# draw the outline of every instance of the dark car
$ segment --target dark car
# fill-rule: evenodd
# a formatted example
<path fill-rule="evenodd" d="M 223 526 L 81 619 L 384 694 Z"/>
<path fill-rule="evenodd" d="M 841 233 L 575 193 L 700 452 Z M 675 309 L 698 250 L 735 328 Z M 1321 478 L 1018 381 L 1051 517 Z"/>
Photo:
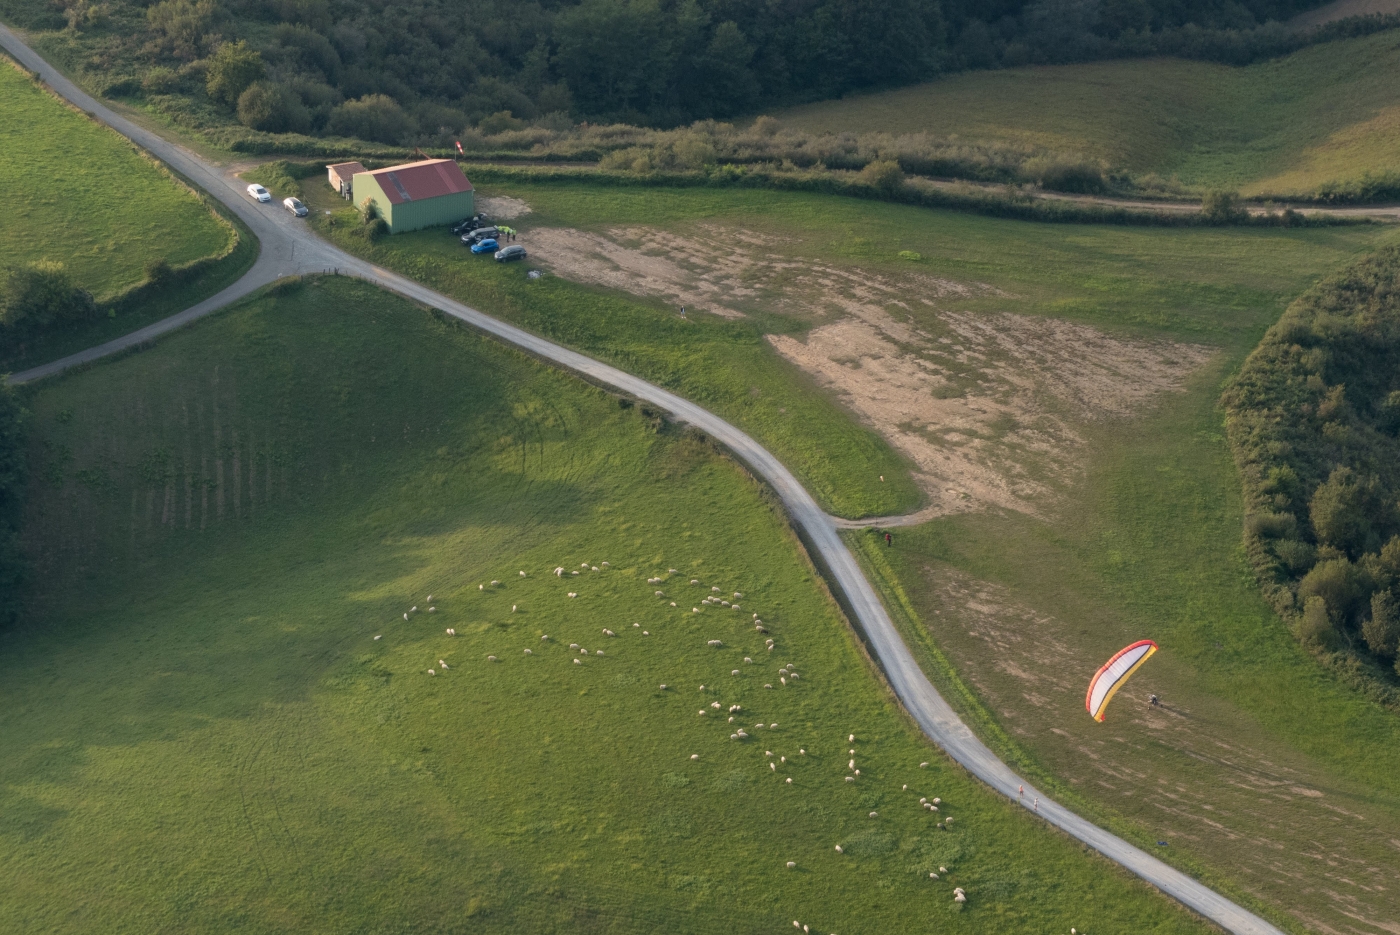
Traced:
<path fill-rule="evenodd" d="M 505 247 L 494 254 L 494 259 L 499 262 L 505 262 L 515 260 L 524 259 L 528 256 L 524 246 L 517 244 Z"/>
<path fill-rule="evenodd" d="M 471 245 L 486 239 L 498 237 L 499 232 L 496 227 L 483 227 L 471 231 L 462 235 L 461 239 L 464 244 Z"/>
<path fill-rule="evenodd" d="M 450 228 L 451 233 L 457 235 L 461 235 L 483 227 L 489 226 L 491 222 L 483 215 L 476 215 L 468 219 L 459 222 Z"/>
<path fill-rule="evenodd" d="M 487 238 L 471 246 L 471 253 L 476 254 L 494 253 L 498 249 L 499 245 L 495 239 Z"/>

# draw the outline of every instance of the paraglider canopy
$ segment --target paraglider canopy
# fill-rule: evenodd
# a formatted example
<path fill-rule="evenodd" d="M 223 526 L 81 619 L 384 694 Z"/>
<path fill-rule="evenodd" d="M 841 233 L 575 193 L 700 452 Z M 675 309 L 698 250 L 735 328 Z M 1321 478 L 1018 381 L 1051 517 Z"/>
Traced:
<path fill-rule="evenodd" d="M 1115 693 L 1158 648 L 1157 644 L 1151 640 L 1141 640 L 1123 648 L 1098 670 L 1090 682 L 1086 696 L 1086 708 L 1096 721 L 1103 722 L 1107 705 Z"/>

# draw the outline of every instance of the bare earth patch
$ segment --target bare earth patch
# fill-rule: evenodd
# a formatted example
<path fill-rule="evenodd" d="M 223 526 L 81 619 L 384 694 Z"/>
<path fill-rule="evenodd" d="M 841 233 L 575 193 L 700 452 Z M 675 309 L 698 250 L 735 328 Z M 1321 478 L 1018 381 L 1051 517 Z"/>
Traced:
<path fill-rule="evenodd" d="M 530 213 L 532 209 L 527 203 L 520 199 L 509 196 L 484 196 L 476 199 L 475 203 L 477 210 L 493 220 L 511 220 Z"/>
<path fill-rule="evenodd" d="M 1315 932 L 1399 934 L 1400 890 L 1394 883 L 1400 828 L 1388 826 L 1384 811 L 1371 810 L 1368 790 L 1340 789 L 1295 751 L 1273 746 L 1251 734 L 1241 715 L 1222 701 L 1201 709 L 1172 697 L 1160 686 L 1178 681 L 1170 672 L 1159 681 L 1153 669 L 1174 664 L 1163 654 L 1153 659 L 1115 698 L 1102 725 L 1091 720 L 1082 703 L 1088 677 L 1119 645 L 1096 647 L 1082 635 L 1086 622 L 1061 620 L 1020 603 L 1006 589 L 976 579 L 948 566 L 923 570 L 936 589 L 937 614 L 925 622 L 962 677 L 966 678 L 1014 738 L 1032 748 L 1058 776 L 1075 786 L 1090 788 L 1161 838 L 1210 863 L 1228 862 L 1246 890 L 1263 900 L 1284 907 Z M 1162 708 L 1147 704 L 1152 692 L 1162 693 Z"/>
<path fill-rule="evenodd" d="M 1182 390 L 1187 376 L 1214 353 L 1209 347 L 1113 337 L 1081 324 L 1007 313 L 978 315 L 941 311 L 936 318 L 948 331 L 939 338 L 904 326 L 893 328 L 869 317 L 848 319 L 814 329 L 804 342 L 783 335 L 768 338 L 779 352 L 843 396 L 849 406 L 915 462 L 932 502 L 919 519 L 991 505 L 1034 514 L 1080 472 L 1081 426 L 1100 420 L 1130 416 L 1162 393 Z"/>
<path fill-rule="evenodd" d="M 531 253 L 565 279 L 600 285 L 733 319 L 760 307 L 821 322 L 802 340 L 783 335 L 768 338 L 777 351 L 842 397 L 848 406 L 913 460 L 931 503 L 916 519 L 990 506 L 1036 514 L 1079 474 L 1085 424 L 1135 415 L 1164 393 L 1182 390 L 1187 376 L 1214 353 L 1210 347 L 1115 337 L 1077 323 L 1006 313 L 976 315 L 946 309 L 947 300 L 1002 294 L 986 284 L 957 282 L 911 271 L 895 274 L 845 266 L 794 254 L 795 240 L 744 229 L 700 224 L 688 235 L 648 228 L 614 228 L 601 234 L 553 227 L 530 231 Z"/>

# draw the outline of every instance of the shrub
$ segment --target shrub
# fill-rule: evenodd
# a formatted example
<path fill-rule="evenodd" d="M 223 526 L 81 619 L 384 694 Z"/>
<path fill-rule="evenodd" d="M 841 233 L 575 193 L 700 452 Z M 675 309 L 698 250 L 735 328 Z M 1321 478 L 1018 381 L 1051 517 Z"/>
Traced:
<path fill-rule="evenodd" d="M 173 267 L 163 258 L 149 260 L 144 267 L 147 283 L 158 286 L 167 283 L 174 274 Z"/>
<path fill-rule="evenodd" d="M 1325 600 L 1320 597 L 1313 597 L 1306 600 L 1303 613 L 1296 626 L 1296 634 L 1303 643 L 1317 646 L 1330 647 L 1336 641 L 1336 634 Z"/>
<path fill-rule="evenodd" d="M 384 143 L 400 143 L 411 134 L 414 128 L 410 118 L 393 98 L 380 94 L 371 94 L 356 100 L 345 102 L 331 112 L 328 128 L 333 134 L 348 136 Z"/>
<path fill-rule="evenodd" d="M 1311 520 L 1319 542 L 1339 549 L 1354 557 L 1380 548 L 1385 536 L 1395 524 L 1395 509 L 1376 476 L 1358 477 L 1348 466 L 1333 470 L 1327 481 L 1317 487 L 1310 504 Z"/>
<path fill-rule="evenodd" d="M 0 274 L 0 326 L 13 333 L 31 333 L 45 328 L 91 317 L 96 311 L 96 305 L 90 293 L 75 286 L 60 262 L 41 260 L 18 267 L 12 267 Z"/>
<path fill-rule="evenodd" d="M 865 166 L 858 175 L 859 181 L 887 195 L 899 194 L 906 186 L 906 176 L 898 162 L 890 159 L 877 159 Z"/>
<path fill-rule="evenodd" d="M 1334 626 L 1344 628 L 1358 617 L 1368 594 L 1364 572 L 1345 557 L 1323 560 L 1312 568 L 1299 583 L 1298 596 L 1306 609 L 1310 600 L 1320 598 L 1324 600 Z"/>
<path fill-rule="evenodd" d="M 265 76 L 265 68 L 261 55 L 247 46 L 246 42 L 241 40 L 234 43 L 223 43 L 217 50 L 208 63 L 206 74 L 206 91 L 212 99 L 233 108 L 245 90 Z"/>
<path fill-rule="evenodd" d="M 1210 191 L 1203 197 L 1201 212 L 1202 216 L 1208 223 L 1221 225 L 1241 222 L 1249 217 L 1247 210 L 1240 205 L 1238 193 L 1223 191 Z"/>
<path fill-rule="evenodd" d="M 1106 186 L 1102 168 L 1096 164 L 1085 160 L 1069 160 L 1051 157 L 1038 157 L 1027 162 L 1023 170 L 1027 177 L 1049 190 L 1072 193 L 1091 194 L 1103 192 Z"/>
<path fill-rule="evenodd" d="M 304 132 L 310 128 L 311 115 L 297 94 L 286 85 L 260 81 L 249 86 L 238 98 L 237 109 L 239 121 L 244 125 L 257 130 L 276 133 L 291 132 Z"/>
<path fill-rule="evenodd" d="M 1371 616 L 1362 626 L 1362 636 L 1373 654 L 1384 660 L 1390 660 L 1396 657 L 1397 649 L 1400 645 L 1400 607 L 1393 592 L 1389 589 L 1374 593 L 1371 600 Z"/>

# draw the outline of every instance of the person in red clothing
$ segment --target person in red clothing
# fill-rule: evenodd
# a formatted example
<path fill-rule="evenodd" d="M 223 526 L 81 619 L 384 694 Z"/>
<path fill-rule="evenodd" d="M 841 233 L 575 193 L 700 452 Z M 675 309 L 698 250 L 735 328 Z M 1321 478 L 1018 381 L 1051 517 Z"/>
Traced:
<path fill-rule="evenodd" d="M 887 531 L 884 536 L 887 546 L 892 546 L 892 537 L 891 533 Z"/>

